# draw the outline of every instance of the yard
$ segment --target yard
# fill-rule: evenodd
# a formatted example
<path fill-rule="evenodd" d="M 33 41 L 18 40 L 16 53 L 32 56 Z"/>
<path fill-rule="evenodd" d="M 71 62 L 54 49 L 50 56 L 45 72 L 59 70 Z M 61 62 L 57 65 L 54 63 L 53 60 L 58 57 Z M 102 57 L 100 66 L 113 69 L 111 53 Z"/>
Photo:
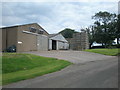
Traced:
<path fill-rule="evenodd" d="M 13 53 L 12 53 L 3 53 L 2 59 L 1 58 L 0 60 L 2 60 L 2 79 L 3 79 L 2 84 L 5 85 L 3 84 L 8 84 L 13 82 L 17 82 L 18 81 L 27 79 L 37 77 L 35 76 L 39 76 L 49 73 L 54 72 L 60 70 L 65 67 L 71 64 L 70 62 L 62 60 L 59 60 L 55 58 L 50 58 L 38 56 L 30 54 Z"/>
<path fill-rule="evenodd" d="M 116 49 L 88 49 L 84 51 L 91 52 L 102 54 L 106 55 L 115 56 L 120 55 L 120 51 L 119 53 L 120 49 L 114 48 Z"/>

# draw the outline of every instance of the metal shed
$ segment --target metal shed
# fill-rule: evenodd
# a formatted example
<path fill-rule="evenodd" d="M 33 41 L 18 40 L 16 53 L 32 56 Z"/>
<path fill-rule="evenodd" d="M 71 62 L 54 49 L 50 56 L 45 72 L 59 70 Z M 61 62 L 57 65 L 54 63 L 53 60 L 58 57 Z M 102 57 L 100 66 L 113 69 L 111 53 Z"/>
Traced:
<path fill-rule="evenodd" d="M 67 40 L 61 35 L 63 34 L 50 34 L 49 37 L 49 50 L 65 50 L 69 49 L 69 45 Z"/>

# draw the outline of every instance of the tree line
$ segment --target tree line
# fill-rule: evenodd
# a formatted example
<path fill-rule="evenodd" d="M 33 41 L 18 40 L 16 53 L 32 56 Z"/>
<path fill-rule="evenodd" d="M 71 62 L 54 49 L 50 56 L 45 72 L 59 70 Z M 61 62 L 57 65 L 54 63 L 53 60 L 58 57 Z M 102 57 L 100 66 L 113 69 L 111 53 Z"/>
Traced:
<path fill-rule="evenodd" d="M 112 13 L 106 12 L 101 12 L 101 11 L 97 13 L 93 16 L 92 15 L 92 19 L 93 19 L 95 20 L 94 25 L 92 25 L 85 29 L 87 31 L 89 38 L 90 48 L 91 46 L 94 42 L 102 44 L 102 46 L 106 47 L 111 46 L 114 42 L 115 39 L 117 39 L 117 43 L 119 46 L 120 42 L 119 44 L 120 34 L 120 14 L 118 15 Z"/>

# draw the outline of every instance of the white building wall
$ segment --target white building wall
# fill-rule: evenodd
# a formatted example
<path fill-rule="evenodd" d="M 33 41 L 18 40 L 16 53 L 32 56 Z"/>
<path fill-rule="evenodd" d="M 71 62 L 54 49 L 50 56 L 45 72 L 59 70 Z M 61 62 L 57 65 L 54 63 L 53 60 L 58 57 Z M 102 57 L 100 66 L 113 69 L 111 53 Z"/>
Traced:
<path fill-rule="evenodd" d="M 60 42 L 56 41 L 56 47 L 57 45 L 56 49 L 59 50 L 59 43 Z"/>
<path fill-rule="evenodd" d="M 68 43 L 64 43 L 65 49 L 69 49 L 69 44 Z"/>
<path fill-rule="evenodd" d="M 64 49 L 64 43 L 59 41 L 58 43 L 59 45 L 58 49 L 59 47 L 59 51 L 61 49 Z"/>
<path fill-rule="evenodd" d="M 49 50 L 52 50 L 52 41 L 53 40 L 49 39 Z"/>
<path fill-rule="evenodd" d="M 59 46 L 58 44 L 59 48 L 58 46 L 59 50 L 62 49 L 69 49 L 69 44 L 65 42 L 59 42 L 61 41 L 58 42 Z"/>
<path fill-rule="evenodd" d="M 49 38 L 49 50 L 52 50 L 52 40 L 56 40 L 56 48 L 57 50 L 64 49 L 69 49 L 69 45 L 67 40 L 60 34 L 57 35 L 53 37 Z"/>

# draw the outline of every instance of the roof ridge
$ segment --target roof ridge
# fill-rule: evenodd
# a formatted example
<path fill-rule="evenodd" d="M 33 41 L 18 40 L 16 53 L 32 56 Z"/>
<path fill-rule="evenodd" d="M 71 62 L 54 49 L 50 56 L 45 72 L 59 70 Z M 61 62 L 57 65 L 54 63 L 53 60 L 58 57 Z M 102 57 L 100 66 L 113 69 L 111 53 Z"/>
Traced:
<path fill-rule="evenodd" d="M 15 25 L 11 26 L 13 25 L 4 27 L 1 28 L 6 28 L 15 27 L 27 25 L 33 24 L 37 24 L 40 25 L 37 23 L 28 23 L 30 24 L 25 24 Z"/>

